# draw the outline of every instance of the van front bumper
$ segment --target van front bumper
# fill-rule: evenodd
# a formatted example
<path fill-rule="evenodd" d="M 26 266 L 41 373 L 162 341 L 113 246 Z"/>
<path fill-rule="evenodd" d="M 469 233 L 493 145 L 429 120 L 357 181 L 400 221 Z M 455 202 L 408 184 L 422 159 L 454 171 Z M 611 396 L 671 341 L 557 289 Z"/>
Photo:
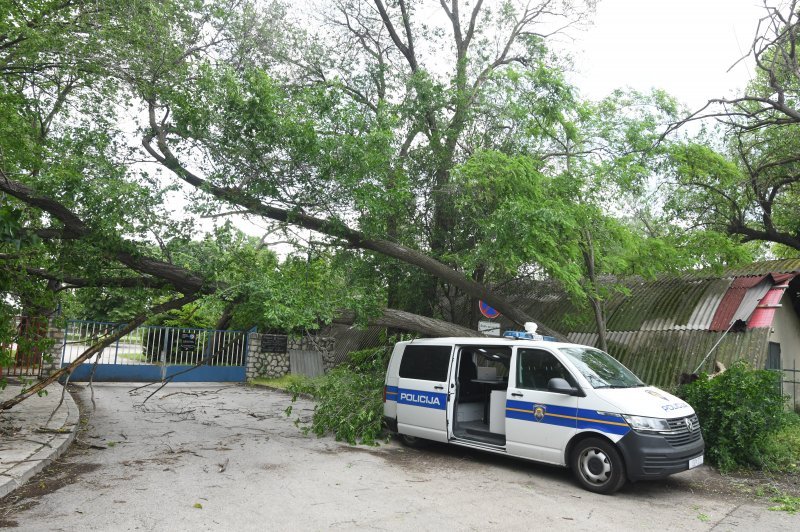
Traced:
<path fill-rule="evenodd" d="M 657 479 L 681 472 L 689 469 L 689 460 L 703 454 L 705 445 L 701 435 L 697 441 L 685 445 L 677 446 L 671 445 L 663 435 L 639 433 L 631 429 L 617 444 L 625 461 L 628 479 L 632 481 L 647 479 Z"/>

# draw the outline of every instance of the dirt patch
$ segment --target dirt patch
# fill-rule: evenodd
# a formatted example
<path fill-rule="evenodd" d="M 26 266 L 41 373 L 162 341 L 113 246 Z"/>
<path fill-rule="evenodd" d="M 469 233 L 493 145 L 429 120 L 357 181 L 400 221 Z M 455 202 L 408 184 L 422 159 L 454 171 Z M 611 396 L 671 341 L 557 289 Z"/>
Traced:
<path fill-rule="evenodd" d="M 759 497 L 766 496 L 771 496 L 777 494 L 785 494 L 797 497 L 800 496 L 800 477 L 795 473 L 767 473 L 758 471 L 748 472 L 747 471 L 733 473 L 729 475 L 721 475 L 717 474 L 723 482 L 743 495 Z"/>
<path fill-rule="evenodd" d="M 0 500 L 0 528 L 18 526 L 17 522 L 7 517 L 36 506 L 41 497 L 57 491 L 66 486 L 73 484 L 81 477 L 98 469 L 101 464 L 89 463 L 68 463 L 61 461 L 56 461 L 19 488 Z"/>
<path fill-rule="evenodd" d="M 40 497 L 54 492 L 77 481 L 80 477 L 99 468 L 101 464 L 74 462 L 68 461 L 69 457 L 84 452 L 80 443 L 76 440 L 63 456 L 48 466 L 22 486 L 0 500 L 0 528 L 11 528 L 19 526 L 16 521 L 7 517 L 36 506 Z M 79 409 L 79 419 L 78 438 L 88 430 L 91 405 L 86 403 L 79 392 L 80 388 L 70 384 L 68 389 Z"/>

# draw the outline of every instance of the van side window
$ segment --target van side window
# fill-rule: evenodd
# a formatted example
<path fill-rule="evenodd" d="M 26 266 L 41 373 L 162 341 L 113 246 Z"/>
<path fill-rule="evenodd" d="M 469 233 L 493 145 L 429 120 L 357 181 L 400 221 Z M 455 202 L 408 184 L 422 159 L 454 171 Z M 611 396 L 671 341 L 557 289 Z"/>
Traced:
<path fill-rule="evenodd" d="M 520 349 L 518 352 L 517 363 L 517 388 L 536 390 L 547 390 L 547 386 L 550 379 L 555 378 L 564 378 L 571 386 L 576 387 L 576 382 L 569 372 L 557 359 L 553 354 L 543 350 L 535 349 Z"/>
<path fill-rule="evenodd" d="M 446 381 L 452 347 L 448 346 L 406 345 L 399 370 L 399 377 L 404 378 L 416 379 L 440 382 Z"/>

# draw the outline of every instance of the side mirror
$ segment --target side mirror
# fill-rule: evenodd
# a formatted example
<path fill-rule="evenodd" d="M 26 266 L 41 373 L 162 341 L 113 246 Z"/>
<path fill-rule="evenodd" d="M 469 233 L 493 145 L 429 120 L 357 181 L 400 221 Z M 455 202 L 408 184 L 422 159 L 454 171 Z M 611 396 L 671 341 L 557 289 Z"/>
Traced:
<path fill-rule="evenodd" d="M 579 389 L 571 386 L 565 379 L 561 378 L 551 378 L 548 383 L 547 389 L 551 392 L 564 394 L 574 396 L 581 396 L 583 395 Z"/>

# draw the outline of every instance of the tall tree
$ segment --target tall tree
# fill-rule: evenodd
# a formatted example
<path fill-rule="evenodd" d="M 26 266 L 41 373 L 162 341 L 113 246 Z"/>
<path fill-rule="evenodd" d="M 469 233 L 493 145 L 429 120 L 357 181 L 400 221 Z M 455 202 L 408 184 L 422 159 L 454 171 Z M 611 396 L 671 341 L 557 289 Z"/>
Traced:
<path fill-rule="evenodd" d="M 364 236 L 403 245 L 459 269 L 450 259 L 455 251 L 452 230 L 462 221 L 451 205 L 451 169 L 485 143 L 495 144 L 514 117 L 508 104 L 514 100 L 513 89 L 522 94 L 543 127 L 557 119 L 568 89 L 554 70 L 556 66 L 544 45 L 545 37 L 580 18 L 583 12 L 555 2 L 514 6 L 510 1 L 487 6 L 480 1 L 466 7 L 457 2 L 441 3 L 441 25 L 420 16 L 421 5 L 402 1 L 391 6 L 379 2 L 337 2 L 324 20 L 324 42 L 292 37 L 294 46 L 275 44 L 286 37 L 270 23 L 232 27 L 230 56 L 201 68 L 193 65 L 201 82 L 174 83 L 145 76 L 151 109 L 150 130 L 144 141 L 155 158 L 174 170 L 188 165 L 178 152 L 185 147 L 200 148 L 218 172 L 193 172 L 202 190 L 214 190 L 214 185 L 236 189 L 240 196 L 329 220 L 328 225 L 354 224 Z M 430 313 L 437 300 L 436 283 L 427 283 L 415 310 Z M 462 271 L 463 275 L 481 284 L 481 271 Z M 397 291 L 390 286 L 389 303 L 398 301 Z M 391 286 L 404 275 L 387 275 Z"/>
<path fill-rule="evenodd" d="M 779 245 L 797 252 L 800 248 L 800 164 L 798 137 L 800 130 L 800 62 L 797 51 L 800 28 L 800 6 L 796 0 L 777 4 L 764 0 L 765 15 L 759 21 L 749 53 L 743 60 L 753 60 L 757 73 L 740 97 L 728 99 L 715 99 L 674 127 L 680 126 L 688 121 L 714 118 L 724 136 L 722 147 L 708 142 L 687 144 L 677 148 L 674 154 L 676 185 L 672 206 L 674 212 L 700 226 L 724 232 L 746 242 L 759 242 Z"/>

